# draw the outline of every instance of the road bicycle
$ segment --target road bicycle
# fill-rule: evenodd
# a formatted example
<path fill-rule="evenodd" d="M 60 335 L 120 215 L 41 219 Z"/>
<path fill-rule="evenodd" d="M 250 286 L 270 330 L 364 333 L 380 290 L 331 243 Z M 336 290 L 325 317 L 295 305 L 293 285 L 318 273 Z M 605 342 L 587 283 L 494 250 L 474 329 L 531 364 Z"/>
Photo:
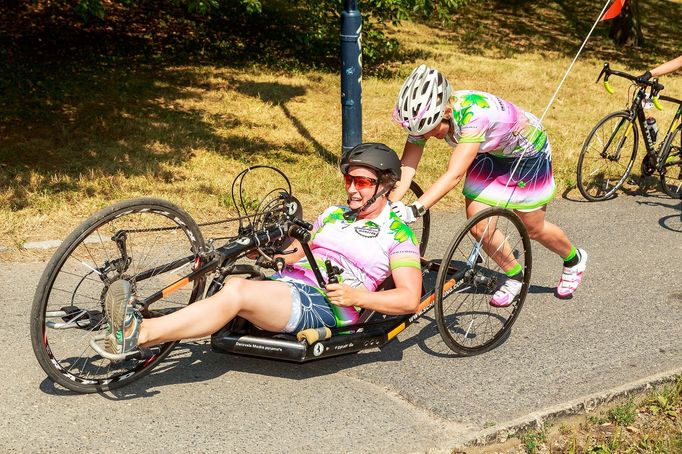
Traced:
<path fill-rule="evenodd" d="M 198 299 L 215 294 L 228 276 L 241 275 L 253 279 L 265 279 L 268 274 L 282 265 L 274 255 L 291 253 L 292 237 L 298 240 L 307 257 L 313 257 L 308 242 L 312 225 L 303 220 L 300 202 L 293 196 L 288 178 L 275 167 L 257 166 L 246 169 L 236 177 L 232 185 L 232 198 L 237 217 L 199 226 L 186 211 L 167 201 L 151 198 L 131 199 L 112 205 L 92 215 L 66 238 L 48 263 L 37 287 L 30 318 L 32 344 L 37 360 L 51 380 L 73 391 L 84 393 L 108 391 L 129 384 L 147 374 L 168 355 L 177 342 L 172 342 L 123 354 L 111 354 L 102 347 L 108 322 L 104 309 L 104 297 L 110 284 L 119 279 L 129 280 L 143 318 L 159 317 L 182 308 Z M 295 335 L 267 332 L 238 317 L 210 337 L 214 351 L 297 362 L 304 362 L 383 346 L 434 307 L 438 330 L 446 345 L 458 355 L 473 355 L 493 349 L 506 338 L 524 303 L 530 282 L 532 260 L 529 237 L 520 219 L 510 210 L 491 208 L 475 215 L 454 238 L 442 260 L 422 260 L 423 286 L 420 306 L 414 314 L 390 316 L 363 309 L 358 324 L 327 330 L 307 330 Z M 490 297 L 506 276 L 491 257 L 501 254 L 504 248 L 494 251 L 471 233 L 483 238 L 486 230 L 490 236 L 498 235 L 507 240 L 508 252 L 525 269 L 522 292 L 509 307 L 497 308 L 489 305 Z M 248 195 L 247 186 L 260 186 L 275 179 L 249 176 L 268 171 L 284 183 L 261 191 L 266 194 L 259 198 Z M 236 234 L 214 236 L 205 241 L 202 231 L 228 222 L 239 223 Z M 428 242 L 431 216 L 429 212 L 415 228 L 423 256 Z M 321 287 L 325 284 L 315 260 L 310 260 Z M 421 189 L 413 183 L 409 197 L 421 196 Z M 255 261 L 247 258 L 258 250 L 259 258 Z M 392 288 L 390 277 L 380 288 Z"/>
<path fill-rule="evenodd" d="M 640 131 L 642 131 L 646 153 L 641 164 L 642 177 L 658 173 L 663 191 L 671 197 L 678 199 L 682 198 L 682 125 L 680 121 L 682 114 L 682 100 L 658 94 L 665 88 L 655 79 L 648 81 L 639 81 L 636 76 L 612 69 L 605 63 L 599 75 L 597 82 L 604 76 L 604 86 L 609 93 L 615 92 L 609 83 L 609 76 L 615 75 L 632 81 L 631 92 L 628 97 L 630 106 L 624 110 L 610 113 L 598 122 L 586 138 L 579 157 L 577 169 L 577 185 L 582 196 L 589 201 L 599 201 L 611 198 L 624 183 L 631 172 L 636 158 Z M 650 101 L 657 109 L 662 110 L 661 101 L 669 102 L 677 105 L 677 110 L 660 145 L 656 147 L 657 131 L 646 119 L 645 108 Z"/>

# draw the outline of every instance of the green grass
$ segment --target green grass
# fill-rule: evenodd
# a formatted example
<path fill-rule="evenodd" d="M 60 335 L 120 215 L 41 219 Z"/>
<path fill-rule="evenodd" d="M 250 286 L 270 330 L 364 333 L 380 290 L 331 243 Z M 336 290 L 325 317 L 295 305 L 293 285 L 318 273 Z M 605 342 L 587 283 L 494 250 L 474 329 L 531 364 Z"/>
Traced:
<path fill-rule="evenodd" d="M 291 178 L 294 190 L 310 218 L 327 205 L 345 199 L 336 166 L 341 147 L 341 125 L 339 75 L 317 70 L 278 70 L 258 64 L 231 66 L 227 60 L 184 65 L 154 56 L 69 56 L 68 46 L 46 64 L 42 53 L 3 61 L 0 76 L 0 221 L 0 245 L 14 247 L 31 240 L 63 237 L 91 212 L 121 198 L 150 195 L 166 198 L 187 209 L 199 221 L 230 215 L 229 186 L 236 173 L 255 163 L 278 166 Z M 391 32 L 414 60 L 386 63 L 380 72 L 386 77 L 366 77 L 363 82 L 363 139 L 384 142 L 400 151 L 406 135 L 391 122 L 391 111 L 402 80 L 417 63 L 433 64 L 447 74 L 455 87 L 490 91 L 540 115 L 600 8 L 593 2 L 582 0 L 574 2 L 484 2 L 462 11 L 448 28 L 430 28 L 422 24 L 405 23 Z M 611 97 L 594 81 L 604 60 L 610 60 L 614 68 L 639 72 L 678 53 L 676 25 L 666 18 L 682 15 L 682 1 L 656 0 L 644 3 L 644 34 L 651 39 L 646 49 L 614 49 L 607 37 L 607 27 L 602 24 L 573 71 L 544 122 L 553 145 L 555 174 L 560 194 L 575 182 L 575 165 L 582 141 L 595 122 L 607 112 L 624 107 L 628 85 L 614 80 L 617 93 Z M 445 167 L 451 150 L 443 143 L 429 144 L 416 179 L 424 187 L 433 182 Z M 462 204 L 458 188 L 436 207 L 453 210 Z M 666 77 L 666 93 L 682 95 L 682 77 Z M 662 122 L 673 114 L 669 109 L 661 115 Z"/>
<path fill-rule="evenodd" d="M 590 415 L 574 416 L 552 425 L 544 425 L 538 429 L 526 431 L 502 444 L 474 447 L 465 450 L 468 454 L 513 453 L 569 453 L 573 454 L 586 453 L 602 454 L 629 453 L 658 453 L 665 454 L 682 452 L 682 377 L 678 377 L 670 383 L 656 386 L 647 392 L 607 406 Z"/>

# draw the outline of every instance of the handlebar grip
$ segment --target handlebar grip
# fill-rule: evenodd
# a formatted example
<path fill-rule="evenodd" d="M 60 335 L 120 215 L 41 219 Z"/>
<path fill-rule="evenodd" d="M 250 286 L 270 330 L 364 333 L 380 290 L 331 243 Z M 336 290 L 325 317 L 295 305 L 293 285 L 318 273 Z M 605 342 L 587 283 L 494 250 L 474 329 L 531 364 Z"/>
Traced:
<path fill-rule="evenodd" d="M 294 224 L 303 228 L 309 231 L 313 229 L 313 225 L 310 223 L 301 219 L 297 218 L 293 220 Z"/>
<path fill-rule="evenodd" d="M 292 225 L 289 229 L 288 233 L 290 237 L 298 240 L 302 243 L 307 243 L 310 241 L 311 235 L 309 231 L 303 227 L 296 225 Z"/>

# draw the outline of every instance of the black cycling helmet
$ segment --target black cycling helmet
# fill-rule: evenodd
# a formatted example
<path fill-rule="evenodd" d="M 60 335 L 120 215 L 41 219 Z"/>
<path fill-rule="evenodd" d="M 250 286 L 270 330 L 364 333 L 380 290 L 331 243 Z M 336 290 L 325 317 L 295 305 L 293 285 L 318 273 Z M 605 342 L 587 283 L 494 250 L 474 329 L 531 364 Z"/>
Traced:
<path fill-rule="evenodd" d="M 401 174 L 401 162 L 395 151 L 389 147 L 381 143 L 370 142 L 359 144 L 343 155 L 340 164 L 340 169 L 343 174 L 347 173 L 350 166 L 356 165 L 370 168 L 377 171 L 382 175 L 388 173 L 394 182 L 400 180 Z"/>

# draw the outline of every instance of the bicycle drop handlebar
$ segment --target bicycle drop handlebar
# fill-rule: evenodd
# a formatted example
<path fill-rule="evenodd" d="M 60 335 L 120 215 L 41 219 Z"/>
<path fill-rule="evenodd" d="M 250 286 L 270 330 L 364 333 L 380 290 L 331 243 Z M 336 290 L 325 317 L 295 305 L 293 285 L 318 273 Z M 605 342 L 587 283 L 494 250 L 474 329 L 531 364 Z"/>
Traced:
<path fill-rule="evenodd" d="M 624 78 L 633 82 L 634 84 L 651 88 L 650 94 L 654 104 L 658 110 L 663 110 L 659 102 L 658 97 L 659 93 L 664 89 L 664 86 L 658 82 L 657 78 L 645 81 L 634 75 L 620 71 L 611 69 L 609 63 L 605 62 L 599 75 L 596 82 L 599 82 L 603 76 L 604 78 L 604 88 L 612 95 L 615 91 L 610 85 L 608 81 L 609 77 L 613 75 Z"/>

